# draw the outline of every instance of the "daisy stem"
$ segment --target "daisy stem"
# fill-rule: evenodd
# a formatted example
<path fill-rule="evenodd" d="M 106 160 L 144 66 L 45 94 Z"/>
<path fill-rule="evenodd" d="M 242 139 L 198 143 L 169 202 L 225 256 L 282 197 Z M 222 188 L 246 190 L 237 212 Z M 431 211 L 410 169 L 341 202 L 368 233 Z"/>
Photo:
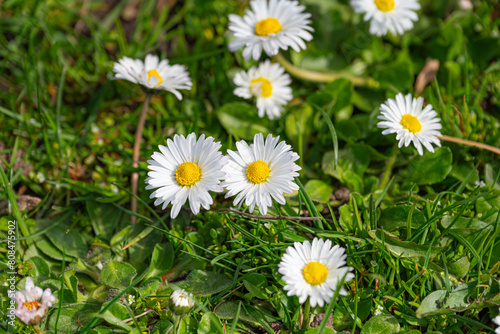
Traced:
<path fill-rule="evenodd" d="M 133 168 L 136 169 L 138 168 L 139 155 L 142 138 L 142 134 L 152 95 L 150 93 L 146 93 L 137 128 L 136 132 L 134 145 L 133 150 Z M 137 199 L 133 196 L 137 196 L 138 184 L 139 175 L 138 172 L 133 172 L 131 180 L 132 182 L 132 193 L 133 195 L 131 203 L 131 209 L 133 213 L 137 213 Z M 133 215 L 131 218 L 131 223 L 136 223 L 136 216 Z"/>
<path fill-rule="evenodd" d="M 390 178 L 391 174 L 397 155 L 396 150 L 393 150 L 393 154 L 392 156 L 387 163 L 382 179 L 380 186 L 381 189 L 384 189 L 386 186 Z"/>
<path fill-rule="evenodd" d="M 441 140 L 455 143 L 465 145 L 476 147 L 478 148 L 487 150 L 497 154 L 500 155 L 500 148 L 499 148 L 485 144 L 478 142 L 471 141 L 454 137 L 443 135 L 441 136 L 436 136 L 437 138 Z"/>
<path fill-rule="evenodd" d="M 303 315 L 303 320 L 302 324 L 301 329 L 308 329 L 311 321 L 311 307 L 309 298 L 308 298 L 305 305 L 304 304 Z"/>
<path fill-rule="evenodd" d="M 33 327 L 34 331 L 38 334 L 43 334 L 43 332 L 39 326 L 38 325 L 34 325 Z"/>
<path fill-rule="evenodd" d="M 311 81 L 320 82 L 331 82 L 338 79 L 343 78 L 347 79 L 352 82 L 353 85 L 358 86 L 366 86 L 374 88 L 379 88 L 379 82 L 371 78 L 360 77 L 348 74 L 329 72 L 326 73 L 313 71 L 302 69 L 295 66 L 288 61 L 280 54 L 273 57 L 284 67 L 286 71 L 295 76 L 299 78 Z"/>

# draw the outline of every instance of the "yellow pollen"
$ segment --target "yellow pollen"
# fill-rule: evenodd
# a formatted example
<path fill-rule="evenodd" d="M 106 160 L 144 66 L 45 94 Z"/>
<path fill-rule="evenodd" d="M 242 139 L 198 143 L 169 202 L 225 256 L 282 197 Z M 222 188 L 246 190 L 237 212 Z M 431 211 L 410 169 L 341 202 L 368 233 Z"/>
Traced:
<path fill-rule="evenodd" d="M 40 306 L 40 302 L 38 301 L 34 301 L 30 302 L 27 302 L 22 305 L 27 308 L 29 310 L 33 309 L 38 310 Z"/>
<path fill-rule="evenodd" d="M 197 183 L 201 178 L 201 170 L 196 163 L 190 162 L 185 162 L 180 164 L 177 169 L 175 173 L 176 180 L 180 185 L 184 186 L 189 187 Z"/>
<path fill-rule="evenodd" d="M 277 33 L 282 30 L 281 29 L 281 25 L 278 19 L 269 17 L 271 18 L 264 19 L 259 21 L 256 25 L 255 29 L 255 33 L 259 36 L 267 36 L 272 33 L 273 34 Z"/>
<path fill-rule="evenodd" d="M 409 114 L 404 114 L 400 123 L 403 127 L 403 128 L 408 130 L 414 134 L 420 132 L 422 128 L 421 124 L 417 118 L 418 117 L 413 116 Z"/>
<path fill-rule="evenodd" d="M 248 165 L 246 169 L 246 171 L 247 177 L 249 181 L 255 184 L 259 184 L 265 182 L 268 178 L 270 174 L 270 169 L 268 163 L 265 162 L 260 160 L 256 160 Z"/>
<path fill-rule="evenodd" d="M 163 81 L 163 79 L 159 74 L 156 69 L 152 69 L 147 72 L 148 76 L 148 81 L 152 78 L 150 77 L 155 77 L 159 80 L 157 86 L 159 86 Z"/>
<path fill-rule="evenodd" d="M 270 81 L 262 77 L 260 77 L 256 79 L 251 80 L 250 89 L 253 89 L 255 85 L 260 83 L 260 85 L 258 88 L 262 97 L 267 97 L 271 96 L 272 92 L 273 89 L 271 84 Z"/>
<path fill-rule="evenodd" d="M 393 0 L 374 0 L 375 4 L 380 11 L 384 12 L 388 12 L 392 11 L 395 7 L 395 1 Z"/>
<path fill-rule="evenodd" d="M 304 267 L 302 272 L 303 276 L 307 283 L 311 284 L 312 285 L 317 285 L 321 284 L 326 281 L 327 276 L 328 272 L 326 267 L 325 265 L 321 263 L 316 261 L 317 262 L 310 262 Z"/>

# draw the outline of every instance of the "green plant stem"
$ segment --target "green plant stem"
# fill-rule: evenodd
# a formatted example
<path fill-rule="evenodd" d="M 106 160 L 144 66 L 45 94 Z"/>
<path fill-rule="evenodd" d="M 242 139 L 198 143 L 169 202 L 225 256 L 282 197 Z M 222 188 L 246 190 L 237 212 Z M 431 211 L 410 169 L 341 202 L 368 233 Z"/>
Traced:
<path fill-rule="evenodd" d="M 360 77 L 348 74 L 337 73 L 331 72 L 319 72 L 302 69 L 295 66 L 288 61 L 280 54 L 273 57 L 285 68 L 285 70 L 294 76 L 303 79 L 316 82 L 331 82 L 338 79 L 343 78 L 347 79 L 352 82 L 356 86 L 366 86 L 374 88 L 377 88 L 381 85 L 375 79 L 369 78 Z"/>
<path fill-rule="evenodd" d="M 310 324 L 311 318 L 311 307 L 309 298 L 308 298 L 305 305 L 304 306 L 303 312 L 303 317 L 302 328 L 300 329 L 308 329 Z"/>
<path fill-rule="evenodd" d="M 387 163 L 382 179 L 380 186 L 382 189 L 386 186 L 390 178 L 393 167 L 396 159 L 397 153 L 397 152 L 395 149 L 392 156 Z"/>
<path fill-rule="evenodd" d="M 43 334 L 43 332 L 39 326 L 38 325 L 34 325 L 33 327 L 34 331 L 38 334 Z"/>
<path fill-rule="evenodd" d="M 142 134 L 152 95 L 150 93 L 146 93 L 142 110 L 141 111 L 140 117 L 136 132 L 134 145 L 133 150 L 133 168 L 136 169 L 138 168 L 138 164 L 140 151 L 140 147 L 142 139 Z M 133 172 L 131 180 L 132 186 L 131 184 L 132 192 L 133 196 L 131 201 L 131 209 L 133 213 L 137 213 L 137 200 L 134 196 L 137 196 L 138 184 L 139 175 L 138 172 Z M 132 214 L 131 221 L 132 223 L 136 223 L 136 216 Z"/>

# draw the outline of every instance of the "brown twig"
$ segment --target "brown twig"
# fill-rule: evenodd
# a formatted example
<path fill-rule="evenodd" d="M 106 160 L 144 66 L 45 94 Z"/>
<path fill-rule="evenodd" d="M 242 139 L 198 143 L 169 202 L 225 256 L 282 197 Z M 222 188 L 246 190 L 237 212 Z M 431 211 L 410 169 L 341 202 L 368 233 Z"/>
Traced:
<path fill-rule="evenodd" d="M 134 145 L 133 150 L 133 168 L 138 168 L 139 155 L 142 138 L 142 134 L 146 118 L 148 111 L 151 98 L 151 94 L 147 93 L 144 102 L 136 132 Z M 131 180 L 132 184 L 132 193 L 133 195 L 131 203 L 131 209 L 133 213 L 137 213 L 137 199 L 133 196 L 137 196 L 138 182 L 139 176 L 138 172 L 133 172 Z M 136 223 L 136 216 L 133 215 L 131 218 L 131 223 Z"/>
<path fill-rule="evenodd" d="M 215 209 L 212 211 L 221 212 L 229 212 L 241 215 L 252 218 L 259 219 L 281 220 L 303 221 L 320 220 L 324 219 L 321 217 L 303 217 L 281 216 L 283 215 L 277 216 L 265 216 L 255 215 L 243 212 L 238 211 L 233 209 L 225 208 L 218 208 L 220 209 Z"/>
<path fill-rule="evenodd" d="M 154 312 L 153 308 L 148 310 L 140 314 L 135 316 L 134 318 L 130 318 L 123 320 L 123 322 L 126 322 L 124 323 L 131 321 L 135 318 L 136 319 L 137 319 L 149 313 Z"/>
<path fill-rule="evenodd" d="M 435 136 L 439 139 L 445 141 L 461 144 L 476 147 L 478 148 L 487 150 L 497 154 L 500 155 L 500 149 L 496 147 L 485 144 L 478 142 L 471 141 L 454 137 L 444 135 L 442 136 Z"/>

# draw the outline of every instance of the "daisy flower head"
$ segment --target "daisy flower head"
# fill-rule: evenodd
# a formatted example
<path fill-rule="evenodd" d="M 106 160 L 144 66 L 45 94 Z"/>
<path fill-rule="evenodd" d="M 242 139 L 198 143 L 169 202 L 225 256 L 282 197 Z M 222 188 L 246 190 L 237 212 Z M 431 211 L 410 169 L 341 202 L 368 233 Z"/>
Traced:
<path fill-rule="evenodd" d="M 183 289 L 179 289 L 172 292 L 170 299 L 170 307 L 172 311 L 179 315 L 183 315 L 189 312 L 189 310 L 193 308 L 195 304 L 194 298 L 192 294 L 187 292 Z"/>
<path fill-rule="evenodd" d="M 139 84 L 149 90 L 165 90 L 171 92 L 180 100 L 182 100 L 182 95 L 178 90 L 182 89 L 191 90 L 192 83 L 188 72 L 185 66 L 181 65 L 169 65 L 169 61 L 166 59 L 159 61 L 158 56 L 149 54 L 145 57 L 144 63 L 141 59 L 133 59 L 128 57 L 124 57 L 114 64 L 113 70 L 115 73 L 114 79 L 124 79 L 134 83 Z"/>
<path fill-rule="evenodd" d="M 370 26 L 369 30 L 370 34 L 380 36 L 386 35 L 388 31 L 395 35 L 401 35 L 405 31 L 413 28 L 413 22 L 418 21 L 418 16 L 415 11 L 419 10 L 421 7 L 418 0 L 350 0 L 351 5 L 356 13 L 364 13 L 364 21 L 370 21 Z"/>
<path fill-rule="evenodd" d="M 291 193 L 299 188 L 294 182 L 294 177 L 300 175 L 296 172 L 302 168 L 294 162 L 299 159 L 299 155 L 292 151 L 290 146 L 283 141 L 279 142 L 279 137 L 274 137 L 269 134 L 264 142 L 263 134 L 259 133 L 254 136 L 254 141 L 250 146 L 243 140 L 236 143 L 237 151 L 227 150 L 230 159 L 224 170 L 227 175 L 223 185 L 227 190 L 226 197 L 236 196 L 233 205 L 240 205 L 244 202 L 252 213 L 256 204 L 262 214 L 266 215 L 268 209 L 272 204 L 272 197 L 280 204 L 285 204 L 284 193 Z"/>
<path fill-rule="evenodd" d="M 271 120 L 280 116 L 284 109 L 283 106 L 293 99 L 292 89 L 289 86 L 291 79 L 289 75 L 285 73 L 285 69 L 276 63 L 272 64 L 268 59 L 255 67 L 250 68 L 248 72 L 242 71 L 236 74 L 233 81 L 239 87 L 234 90 L 234 94 L 240 97 L 247 99 L 255 97 L 258 110 L 258 114 L 261 118 L 266 114 Z"/>
<path fill-rule="evenodd" d="M 300 303 L 303 304 L 309 296 L 311 308 L 317 306 L 322 307 L 331 300 L 337 287 L 338 282 L 345 276 L 344 283 L 349 281 L 356 276 L 349 272 L 354 269 L 351 267 L 345 267 L 347 255 L 344 248 L 336 244 L 333 248 L 331 240 L 325 240 L 314 238 L 312 244 L 308 241 L 301 243 L 295 242 L 293 246 L 289 246 L 282 258 L 282 260 L 278 266 L 278 270 L 286 284 L 284 288 L 289 296 L 297 295 Z M 347 295 L 346 290 L 342 286 L 340 290 L 340 295 Z"/>
<path fill-rule="evenodd" d="M 427 105 L 422 110 L 424 99 L 421 97 L 413 99 L 411 94 L 404 96 L 400 92 L 395 99 L 389 99 L 380 106 L 381 114 L 377 118 L 381 120 L 376 127 L 384 129 L 382 135 L 397 133 L 396 140 L 399 140 L 399 148 L 404 144 L 406 148 L 412 141 L 420 155 L 423 155 L 423 145 L 431 152 L 434 152 L 433 144 L 441 146 L 439 139 L 435 136 L 442 136 L 439 130 L 443 128 L 440 123 L 440 119 L 436 117 L 437 113 L 433 109 L 432 105 Z"/>
<path fill-rule="evenodd" d="M 298 1 L 282 0 L 254 0 L 250 1 L 250 9 L 247 9 L 243 17 L 233 14 L 229 15 L 229 29 L 235 37 L 228 45 L 229 51 L 234 52 L 244 46 L 243 55 L 244 59 L 248 61 L 251 57 L 255 60 L 259 59 L 263 49 L 268 56 L 276 55 L 280 49 L 286 50 L 290 47 L 297 52 L 306 48 L 305 41 L 311 41 L 313 37 L 310 32 L 315 30 L 308 25 L 312 22 L 309 19 L 311 14 L 303 12 L 306 7 L 298 5 Z"/>
<path fill-rule="evenodd" d="M 35 286 L 31 277 L 26 277 L 25 289 L 16 292 L 15 297 L 17 306 L 16 309 L 16 316 L 25 324 L 31 326 L 40 324 L 45 317 L 48 309 L 56 299 L 53 295 L 50 289 L 43 290 L 42 288 Z"/>
<path fill-rule="evenodd" d="M 172 206 L 170 214 L 171 218 L 176 218 L 183 204 L 189 199 L 189 206 L 194 215 L 198 214 L 201 206 L 208 210 L 213 201 L 208 191 L 215 191 L 219 192 L 223 190 L 220 181 L 225 175 L 221 168 L 226 164 L 228 158 L 223 156 L 219 150 L 221 146 L 220 142 L 215 142 L 212 137 L 205 138 L 203 133 L 197 140 L 194 132 L 185 137 L 181 135 L 175 135 L 173 140 L 167 139 L 167 146 L 159 145 L 160 152 L 153 153 L 152 160 L 148 160 L 150 170 L 148 174 L 146 189 L 156 189 L 149 198 L 156 198 L 154 205 L 163 204 L 162 210 L 171 202 Z"/>

